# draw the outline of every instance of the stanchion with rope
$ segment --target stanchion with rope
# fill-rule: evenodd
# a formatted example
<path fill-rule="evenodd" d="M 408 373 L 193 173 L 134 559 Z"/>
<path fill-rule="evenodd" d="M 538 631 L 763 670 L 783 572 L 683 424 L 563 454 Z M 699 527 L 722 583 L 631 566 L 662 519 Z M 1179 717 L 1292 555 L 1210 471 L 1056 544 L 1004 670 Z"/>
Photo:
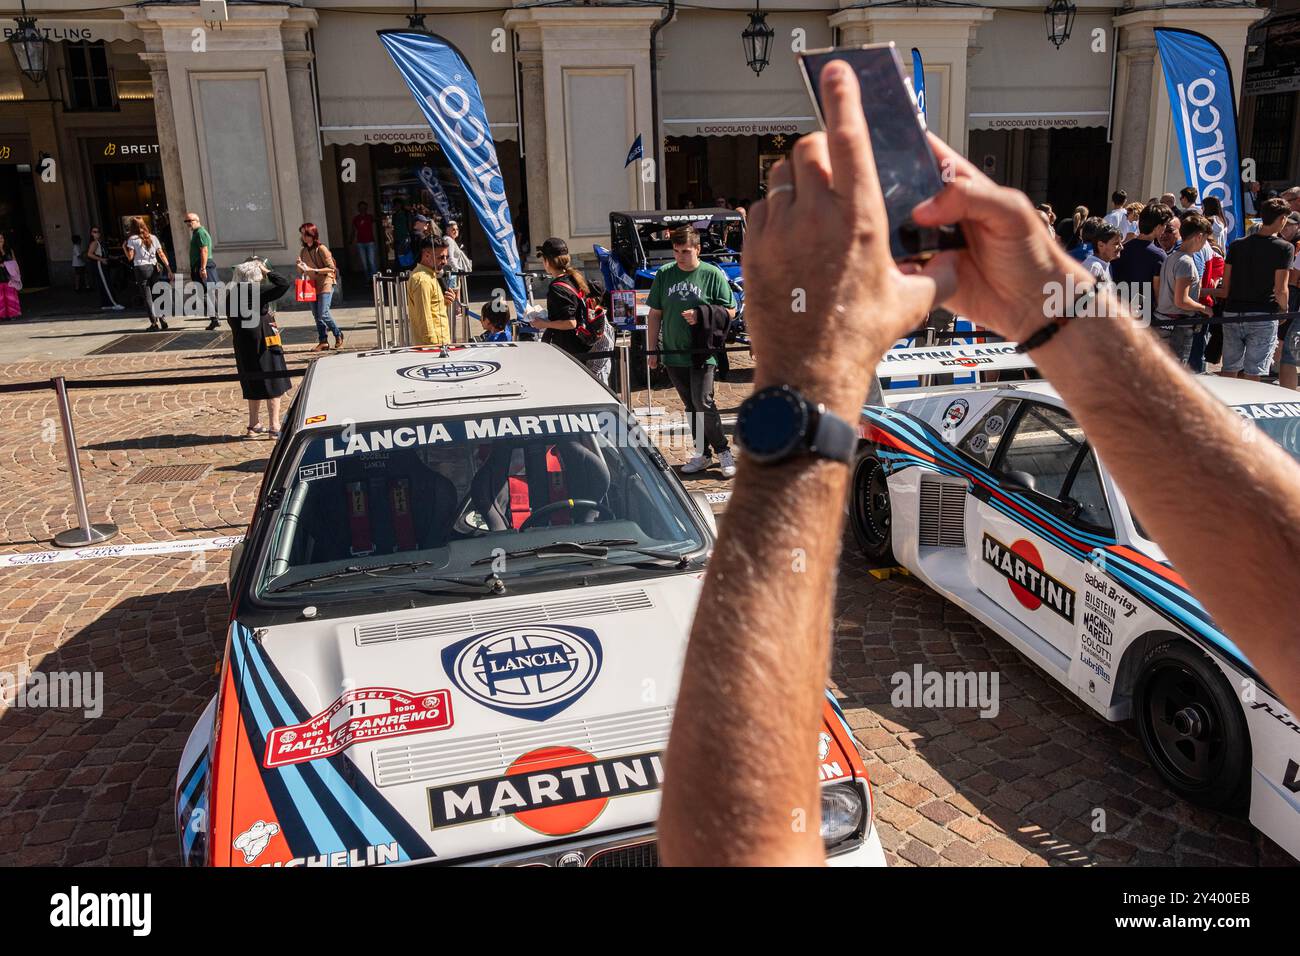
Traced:
<path fill-rule="evenodd" d="M 625 407 L 631 410 L 630 354 L 631 350 L 630 335 L 624 334 L 616 341 L 615 347 L 618 364 L 620 389 L 620 400 Z"/>
<path fill-rule="evenodd" d="M 80 526 L 61 532 L 54 537 L 53 542 L 56 546 L 72 548 L 101 543 L 117 535 L 119 530 L 115 524 L 109 523 L 91 524 L 89 517 L 79 465 L 77 445 L 64 376 L 56 376 L 52 380 L 57 402 L 75 505 Z"/>

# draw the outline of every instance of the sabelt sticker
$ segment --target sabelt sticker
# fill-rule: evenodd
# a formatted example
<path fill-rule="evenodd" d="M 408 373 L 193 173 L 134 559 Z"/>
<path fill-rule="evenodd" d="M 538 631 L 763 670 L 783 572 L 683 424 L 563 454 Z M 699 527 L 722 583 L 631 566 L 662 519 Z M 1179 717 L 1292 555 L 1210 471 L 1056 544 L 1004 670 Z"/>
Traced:
<path fill-rule="evenodd" d="M 412 380 L 422 382 L 458 382 L 469 381 L 486 377 L 500 370 L 500 364 L 496 362 L 477 360 L 461 360 L 411 366 L 399 369 L 397 374 Z"/>
<path fill-rule="evenodd" d="M 337 463 L 333 461 L 325 461 L 300 467 L 298 474 L 299 481 L 306 482 L 324 478 L 333 477 L 337 474 Z"/>
<path fill-rule="evenodd" d="M 529 828 L 549 836 L 573 835 L 589 826 L 600 816 L 611 798 L 655 791 L 663 785 L 662 753 L 650 752 L 602 759 L 572 746 L 553 746 L 530 751 L 514 759 L 503 775 L 429 788 L 428 796 L 433 829 L 484 820 L 508 814 Z"/>
<path fill-rule="evenodd" d="M 276 728 L 268 734 L 263 765 L 269 769 L 313 760 L 339 753 L 356 743 L 451 728 L 454 722 L 449 689 L 444 689 L 414 693 L 386 687 L 366 687 L 347 692 L 322 712 L 299 724 Z"/>
<path fill-rule="evenodd" d="M 945 410 L 942 422 L 944 428 L 954 428 L 960 424 L 965 418 L 969 410 L 969 404 L 967 400 L 963 399 L 956 399 L 949 404 Z"/>
<path fill-rule="evenodd" d="M 583 696 L 596 680 L 602 666 L 602 648 L 595 631 L 583 627 L 539 625 L 498 629 L 470 637 L 444 648 L 441 654 L 444 670 L 459 690 L 484 706 L 505 714 L 535 721 L 544 721 L 567 708 Z"/>
<path fill-rule="evenodd" d="M 1031 611 L 1045 606 L 1070 623 L 1074 622 L 1075 591 L 1045 572 L 1042 558 L 1032 542 L 1023 539 L 1015 541 L 1009 548 L 985 532 L 982 551 L 983 559 L 1005 577 L 1014 596 L 1021 605 Z"/>

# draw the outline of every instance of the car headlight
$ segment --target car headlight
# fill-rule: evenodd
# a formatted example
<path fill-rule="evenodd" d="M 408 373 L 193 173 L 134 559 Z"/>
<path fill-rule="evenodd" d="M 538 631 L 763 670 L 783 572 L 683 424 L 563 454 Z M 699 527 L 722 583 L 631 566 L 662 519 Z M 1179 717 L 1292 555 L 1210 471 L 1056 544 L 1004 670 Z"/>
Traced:
<path fill-rule="evenodd" d="M 858 832 L 862 826 L 865 809 L 865 801 L 861 790 L 855 784 L 837 784 L 822 788 L 821 797 L 821 821 L 820 832 L 825 844 L 828 849 Z"/>

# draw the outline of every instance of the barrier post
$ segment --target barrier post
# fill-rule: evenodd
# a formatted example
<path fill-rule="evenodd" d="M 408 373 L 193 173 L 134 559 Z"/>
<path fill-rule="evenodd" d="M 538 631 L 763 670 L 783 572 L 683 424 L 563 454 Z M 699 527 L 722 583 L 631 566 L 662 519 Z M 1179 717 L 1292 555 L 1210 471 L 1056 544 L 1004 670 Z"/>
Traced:
<path fill-rule="evenodd" d="M 626 408 L 631 409 L 630 356 L 630 336 L 625 334 L 618 339 L 615 345 L 618 365 L 620 389 L 620 400 Z"/>
<path fill-rule="evenodd" d="M 111 523 L 91 524 L 88 513 L 79 465 L 77 446 L 64 376 L 56 376 L 52 380 L 54 386 L 64 440 L 70 478 L 79 522 L 78 526 L 59 533 L 53 540 L 54 545 L 61 547 L 82 547 L 102 542 L 115 536 L 118 532 L 117 526 Z"/>
<path fill-rule="evenodd" d="M 387 348 L 387 340 L 384 316 L 381 300 L 382 292 L 382 274 L 377 272 L 372 277 L 372 287 L 377 333 L 377 347 L 381 349 Z"/>

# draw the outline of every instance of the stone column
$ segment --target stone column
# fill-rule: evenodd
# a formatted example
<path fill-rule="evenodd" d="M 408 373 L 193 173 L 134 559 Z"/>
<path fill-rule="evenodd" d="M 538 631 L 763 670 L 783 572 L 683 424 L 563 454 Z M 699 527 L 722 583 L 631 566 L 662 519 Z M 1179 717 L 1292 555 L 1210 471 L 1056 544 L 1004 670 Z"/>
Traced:
<path fill-rule="evenodd" d="M 185 192 L 179 146 L 176 135 L 176 127 L 166 55 L 159 52 L 143 52 L 139 55 L 149 68 L 154 95 L 154 107 L 163 177 L 172 242 L 178 260 L 174 267 L 183 272 L 188 272 L 188 253 L 191 230 L 184 224 L 185 206 Z"/>
<path fill-rule="evenodd" d="M 527 260 L 532 263 L 535 257 L 534 247 L 551 234 L 549 203 L 549 177 L 547 165 L 547 127 L 543 79 L 543 57 L 540 47 L 540 31 L 533 29 L 519 30 L 520 48 L 515 54 L 520 71 L 520 115 L 522 124 L 521 139 L 524 152 L 528 214 L 528 237 Z"/>
<path fill-rule="evenodd" d="M 977 27 L 993 18 L 994 11 L 978 7 L 852 7 L 853 0 L 839 0 L 844 8 L 829 17 L 830 26 L 838 28 L 841 46 L 894 41 L 907 66 L 908 51 L 915 46 L 923 52 L 927 75 L 932 71 L 945 77 L 939 110 L 928 109 L 927 122 L 934 132 L 964 154 L 968 151 L 966 99 L 968 59 L 978 48 L 973 43 Z"/>
<path fill-rule="evenodd" d="M 1026 192 L 1036 204 L 1045 201 L 1049 182 L 1050 148 L 1050 132 L 1046 130 L 1027 130 L 1029 140 L 1026 179 Z"/>
<path fill-rule="evenodd" d="M 329 245 L 328 223 L 322 179 L 323 172 L 310 69 L 314 54 L 306 50 L 285 50 L 284 58 L 291 108 L 296 162 L 304 221 L 314 222 L 319 227 L 322 243 Z M 346 238 L 340 235 L 337 256 L 343 256 L 342 244 Z"/>
<path fill-rule="evenodd" d="M 1117 188 L 1134 189 L 1140 184 L 1145 187 L 1145 161 L 1148 151 L 1148 132 L 1153 94 L 1155 47 L 1154 36 L 1149 29 L 1143 30 L 1129 28 L 1124 31 L 1126 40 L 1136 40 L 1130 48 L 1121 52 L 1122 70 L 1126 78 L 1122 98 L 1122 122 L 1118 128 L 1117 160 L 1113 185 Z M 1151 191 L 1147 188 L 1141 188 L 1135 193 L 1145 196 Z M 1134 35 L 1145 32 L 1146 37 L 1138 41 Z"/>

